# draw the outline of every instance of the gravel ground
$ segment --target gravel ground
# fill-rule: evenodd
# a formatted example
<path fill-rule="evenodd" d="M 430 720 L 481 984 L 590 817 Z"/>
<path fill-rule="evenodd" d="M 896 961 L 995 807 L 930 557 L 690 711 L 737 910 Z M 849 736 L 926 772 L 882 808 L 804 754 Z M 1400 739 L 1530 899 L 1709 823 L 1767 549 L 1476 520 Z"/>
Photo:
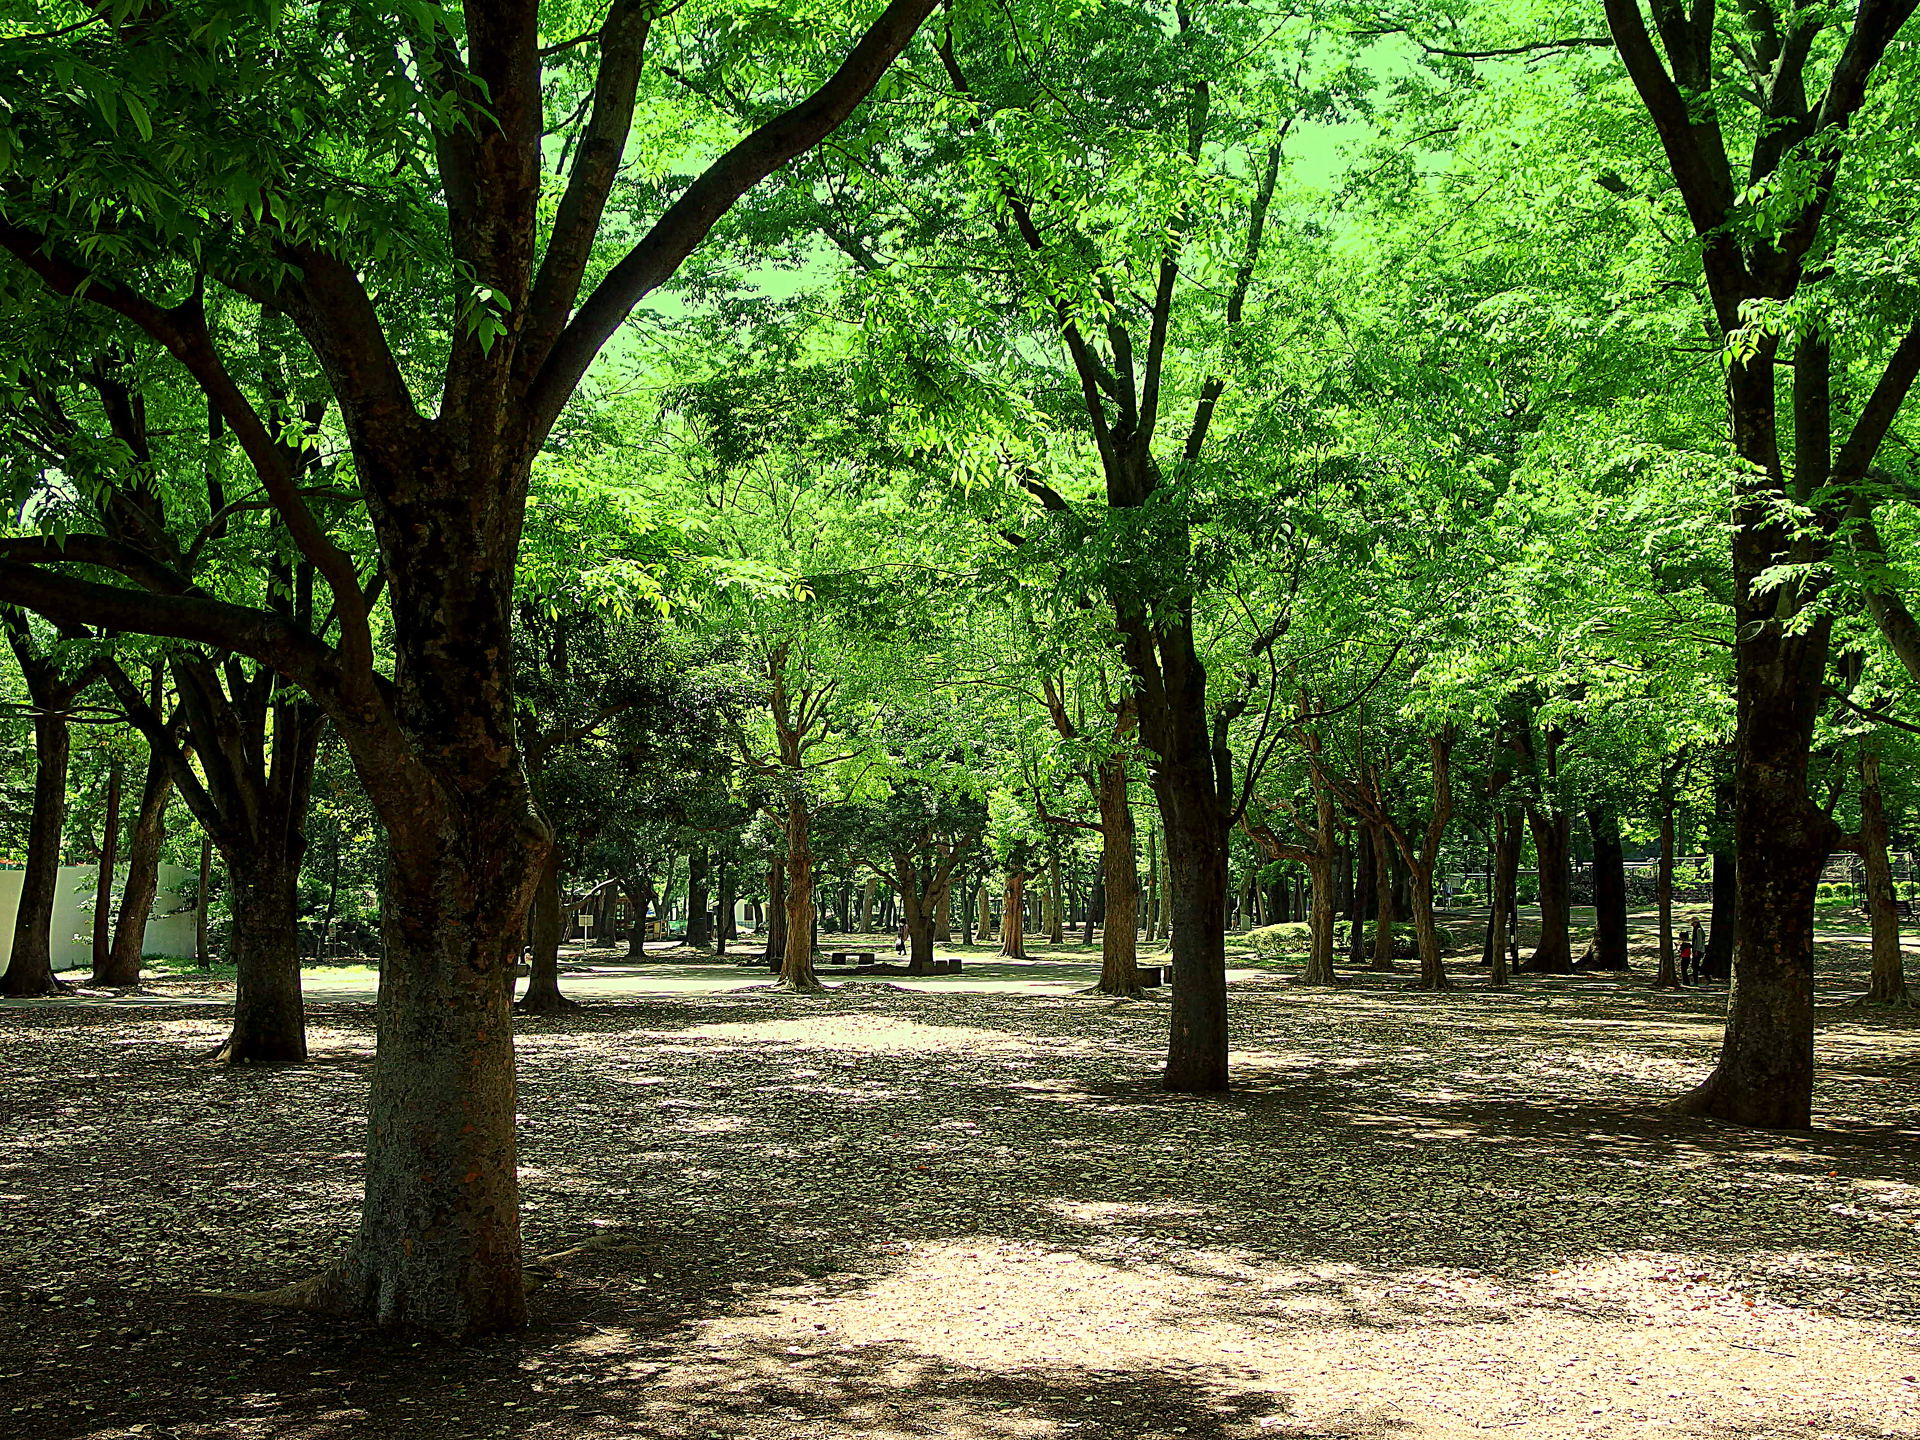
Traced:
<path fill-rule="evenodd" d="M 1712 1061 L 1723 995 L 1655 993 L 1642 977 L 1531 979 L 1510 993 L 1411 994 L 1392 976 L 1314 992 L 1273 974 L 1234 986 L 1235 1092 L 1176 1098 L 1156 1089 L 1165 1002 L 924 992 L 859 981 L 809 999 L 758 991 L 605 1002 L 522 1026 L 525 1223 L 532 1253 L 591 1247 L 550 1267 L 527 1332 L 466 1346 L 385 1336 L 194 1295 L 198 1289 L 263 1290 L 323 1265 L 353 1223 L 371 1007 L 316 1005 L 310 1066 L 233 1073 L 198 1061 L 224 1029 L 218 1007 L 52 1005 L 0 1009 L 0 1437 L 19 1440 L 683 1437 L 1361 1437 L 1920 1436 L 1920 1020 L 1824 1005 L 1818 1130 L 1791 1136 L 1735 1131 L 1659 1111 Z M 1825 952 L 1822 994 L 1841 997 L 1865 968 L 1856 946 Z"/>

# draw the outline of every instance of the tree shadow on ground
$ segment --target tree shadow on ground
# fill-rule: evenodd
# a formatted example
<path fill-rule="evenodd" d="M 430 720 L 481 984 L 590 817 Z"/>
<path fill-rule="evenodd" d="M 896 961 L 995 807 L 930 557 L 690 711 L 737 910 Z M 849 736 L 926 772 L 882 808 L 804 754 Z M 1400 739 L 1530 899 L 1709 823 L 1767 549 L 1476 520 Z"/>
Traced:
<path fill-rule="evenodd" d="M 324 1264 L 353 1222 L 371 1018 L 364 1006 L 315 1007 L 315 1040 L 332 1064 L 241 1074 L 163 1062 L 222 1025 L 218 1013 L 43 1010 L 8 1015 L 0 1040 L 18 1106 L 0 1129 L 0 1189 L 7 1218 L 0 1310 L 8 1417 L 48 1440 L 281 1436 L 844 1436 L 1112 1437 L 1636 1433 L 1656 1419 L 1680 1436 L 1763 1435 L 1735 1392 L 1748 1383 L 1781 1433 L 1884 1437 L 1880 1367 L 1915 1363 L 1898 1334 L 1856 1354 L 1855 1319 L 1883 1329 L 1920 1321 L 1920 1172 L 1907 1105 L 1915 1058 L 1867 1027 L 1823 1037 L 1822 1129 L 1792 1137 L 1737 1131 L 1657 1111 L 1709 1063 L 1717 1036 L 1704 1015 L 1627 1005 L 1601 991 L 1452 1001 L 1362 985 L 1333 997 L 1279 988 L 1242 995 L 1234 1019 L 1241 1088 L 1224 1096 L 1170 1096 L 1154 1083 L 1165 1021 L 1159 1010 L 1044 998 L 852 989 L 804 1002 L 763 992 L 597 1005 L 522 1028 L 522 1107 L 528 1247 L 537 1254 L 608 1240 L 556 1265 L 525 1334 L 465 1347 L 390 1338 L 188 1295 L 193 1288 L 262 1289 Z M 1651 1409 L 1620 1377 L 1631 1370 L 1686 1397 Z M 1593 1355 L 1596 1375 L 1538 1368 Z M 1834 1395 L 1808 1389 L 1812 1373 L 1834 1373 Z M 1660 1354 L 1634 1348 L 1657 1324 Z"/>

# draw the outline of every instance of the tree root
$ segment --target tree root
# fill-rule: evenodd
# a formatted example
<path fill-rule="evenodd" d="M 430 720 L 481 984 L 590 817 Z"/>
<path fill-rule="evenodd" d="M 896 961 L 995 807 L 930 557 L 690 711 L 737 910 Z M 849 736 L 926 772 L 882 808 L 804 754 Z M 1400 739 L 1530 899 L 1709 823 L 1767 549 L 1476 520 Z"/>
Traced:
<path fill-rule="evenodd" d="M 534 994 L 530 993 L 514 1003 L 514 1009 L 521 1014 L 561 1014 L 579 1011 L 583 1008 L 580 1002 L 574 1000 L 557 991 Z"/>
<path fill-rule="evenodd" d="M 1879 997 L 1869 994 L 1862 995 L 1849 1002 L 1854 1007 L 1871 1007 L 1895 1010 L 1905 1010 L 1920 1009 L 1920 1000 L 1916 1000 L 1911 993 L 1904 990 L 1894 997 Z"/>
<path fill-rule="evenodd" d="M 219 1300 L 313 1313 L 329 1313 L 330 1307 L 325 1303 L 324 1293 L 334 1274 L 333 1270 L 326 1270 L 274 1290 L 250 1292 L 207 1290 L 195 1290 L 188 1292 L 192 1297 Z"/>

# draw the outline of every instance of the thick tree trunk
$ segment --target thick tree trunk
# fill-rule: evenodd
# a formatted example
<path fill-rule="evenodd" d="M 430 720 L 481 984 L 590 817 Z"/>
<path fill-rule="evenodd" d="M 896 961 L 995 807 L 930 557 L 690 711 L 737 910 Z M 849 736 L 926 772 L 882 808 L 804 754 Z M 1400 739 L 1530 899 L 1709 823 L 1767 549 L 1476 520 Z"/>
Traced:
<path fill-rule="evenodd" d="M 383 1324 L 411 1324 L 451 1336 L 512 1329 L 526 1322 L 526 1300 L 521 1265 L 510 972 L 550 840 L 522 776 L 481 808 L 424 815 L 391 841 L 382 916 L 384 950 L 377 1020 L 379 1037 L 370 1095 L 365 1197 L 358 1234 L 343 1261 L 311 1287 L 311 1304 Z"/>
<path fill-rule="evenodd" d="M 1860 851 L 1865 871 L 1866 898 L 1871 928 L 1871 977 L 1863 1003 L 1905 1007 L 1912 1004 L 1905 978 L 1897 906 L 1888 854 L 1888 830 L 1880 773 L 1879 755 L 1863 745 L 1859 761 L 1861 797 Z"/>
<path fill-rule="evenodd" d="M 1446 971 L 1438 936 L 1434 907 L 1433 860 L 1409 864 L 1410 899 L 1420 961 L 1420 976 L 1416 988 L 1425 991 L 1443 992 L 1453 988 Z"/>
<path fill-rule="evenodd" d="M 1005 878 L 1001 927 L 1001 955 L 1012 958 L 1024 958 L 1025 915 L 1024 910 L 1026 873 L 1018 869 L 1008 869 Z"/>
<path fill-rule="evenodd" d="M 786 871 L 785 930 L 780 971 L 780 988 L 801 993 L 819 992 L 824 989 L 816 977 L 814 963 L 814 932 L 815 916 L 813 856 L 810 845 L 810 817 L 802 799 L 796 796 L 789 800 L 786 828 L 788 855 Z"/>
<path fill-rule="evenodd" d="M 940 944 L 951 944 L 951 915 L 953 888 L 951 882 L 941 887 L 935 909 L 933 925 L 933 942 Z"/>
<path fill-rule="evenodd" d="M 307 1058 L 297 921 L 298 862 L 268 848 L 245 854 L 224 854 L 229 877 L 232 926 L 231 956 L 236 972 L 233 1027 L 217 1058 L 230 1063 L 297 1063 Z"/>
<path fill-rule="evenodd" d="M 918 887 L 909 861 L 897 861 L 901 876 L 901 891 L 904 922 L 907 928 L 908 969 L 910 974 L 921 975 L 932 973 L 934 937 L 934 907 Z"/>
<path fill-rule="evenodd" d="M 1517 971 L 1524 974 L 1572 974 L 1570 927 L 1571 881 L 1571 818 L 1565 812 L 1529 806 L 1528 817 L 1538 859 L 1539 903 L 1541 914 L 1541 936 L 1535 952 Z"/>
<path fill-rule="evenodd" d="M 1596 910 L 1596 931 L 1592 950 L 1584 963 L 1587 968 L 1603 970 L 1625 970 L 1629 967 L 1628 953 L 1627 902 L 1623 849 L 1617 816 L 1607 809 L 1589 809 L 1587 818 L 1593 849 L 1592 875 Z"/>
<path fill-rule="evenodd" d="M 112 895 L 118 856 L 123 784 L 121 761 L 115 756 L 109 762 L 106 811 L 96 876 L 95 900 L 91 931 L 91 982 L 97 985 L 138 984 L 137 957 L 132 979 L 123 982 L 112 979 Z"/>
<path fill-rule="evenodd" d="M 558 1013 L 579 1009 L 578 1005 L 562 993 L 559 982 L 559 954 L 561 939 L 562 896 L 559 852 L 556 846 L 543 867 L 532 905 L 530 959 L 527 988 L 515 1007 L 525 1013 Z M 644 934 L 644 911 L 643 907 L 636 930 Z"/>
<path fill-rule="evenodd" d="M 1680 1103 L 1682 1109 L 1739 1124 L 1771 1128 L 1800 1128 L 1810 1123 L 1813 1076 L 1813 928 L 1816 885 L 1833 837 L 1831 824 L 1807 794 L 1807 770 L 1826 661 L 1828 620 L 1819 618 L 1798 634 L 1785 635 L 1770 613 L 1771 597 L 1764 605 L 1749 601 L 1736 651 L 1738 729 L 1734 770 L 1735 848 L 1739 858 L 1734 967 L 1725 1039 L 1714 1072 Z"/>
<path fill-rule="evenodd" d="M 1392 841 L 1384 825 L 1371 826 L 1372 835 L 1375 920 L 1372 953 L 1368 969 L 1377 972 L 1395 970 L 1393 934 L 1396 912 L 1391 855 Z"/>
<path fill-rule="evenodd" d="M 10 997 L 32 997 L 55 993 L 59 988 L 51 964 L 51 930 L 61 855 L 70 749 L 70 733 L 66 713 L 37 707 L 33 719 L 36 765 L 27 854 L 8 967 L 0 982 L 0 993 Z"/>
<path fill-rule="evenodd" d="M 986 943 L 992 939 L 994 934 L 993 918 L 991 910 L 991 897 L 984 880 L 978 888 L 976 899 L 978 926 L 975 938 L 976 943 Z"/>
<path fill-rule="evenodd" d="M 684 942 L 688 947 L 706 949 L 714 942 L 709 912 L 708 871 L 708 855 L 705 847 L 697 844 L 689 851 L 687 887 L 688 905 Z"/>
<path fill-rule="evenodd" d="M 1101 993 L 1118 996 L 1138 996 L 1141 992 L 1138 973 L 1139 879 L 1137 871 L 1135 828 L 1124 762 L 1112 756 L 1097 768 L 1097 796 L 1102 829 L 1100 892 L 1103 898 L 1102 970 L 1098 988 Z"/>
<path fill-rule="evenodd" d="M 1208 769 L 1163 760 L 1154 781 L 1165 825 L 1166 880 L 1171 913 L 1172 1008 L 1165 1088 L 1188 1093 L 1224 1090 L 1228 1087 L 1228 1048 L 1225 967 L 1225 918 L 1228 878 L 1228 837 Z"/>
<path fill-rule="evenodd" d="M 108 977 L 102 983 L 118 986 L 138 984 L 146 930 L 158 891 L 159 864 L 166 834 L 165 821 L 173 785 L 171 772 L 163 757 L 151 755 L 128 844 L 127 874 L 109 957 Z"/>

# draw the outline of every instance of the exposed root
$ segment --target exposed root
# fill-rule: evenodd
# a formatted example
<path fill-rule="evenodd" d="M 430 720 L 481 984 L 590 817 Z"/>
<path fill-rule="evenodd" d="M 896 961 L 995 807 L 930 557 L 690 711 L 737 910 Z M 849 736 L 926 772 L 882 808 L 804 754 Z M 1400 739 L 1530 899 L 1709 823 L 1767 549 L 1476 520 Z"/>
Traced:
<path fill-rule="evenodd" d="M 263 1066 L 297 1065 L 306 1063 L 308 1056 L 304 1053 L 298 1056 L 280 1057 L 251 1057 L 235 1055 L 233 1039 L 229 1037 L 213 1050 L 199 1057 L 199 1063 L 228 1066 L 233 1068 Z"/>
<path fill-rule="evenodd" d="M 644 1249 L 641 1244 L 612 1235 L 595 1237 L 562 1250 L 532 1258 L 527 1264 L 534 1267 L 550 1267 L 562 1261 L 584 1253 L 603 1251 L 637 1253 Z"/>
<path fill-rule="evenodd" d="M 1163 992 L 1136 985 L 1130 988 L 1117 988 L 1111 989 L 1097 984 L 1072 992 L 1075 995 L 1117 1001 L 1139 1001 L 1166 998 Z"/>
<path fill-rule="evenodd" d="M 521 1014 L 562 1014 L 578 1011 L 583 1008 L 580 1002 L 574 1000 L 555 990 L 528 994 L 514 1003 L 514 1009 Z"/>
<path fill-rule="evenodd" d="M 320 1272 L 305 1279 L 274 1290 L 250 1292 L 199 1290 L 187 1292 L 194 1297 L 265 1306 L 311 1313 L 328 1313 L 332 1310 L 324 1297 L 335 1272 L 329 1270 Z"/>
<path fill-rule="evenodd" d="M 1860 996 L 1848 1003 L 1855 1007 L 1872 1007 L 1884 1009 L 1901 1010 L 1920 1009 L 1920 1004 L 1909 991 L 1903 990 L 1893 997 L 1874 996 L 1871 992 Z"/>
<path fill-rule="evenodd" d="M 598 1236 L 571 1247 L 529 1259 L 522 1268 L 527 1293 L 535 1292 L 550 1280 L 558 1278 L 558 1267 L 562 1262 L 586 1253 L 596 1252 L 641 1253 L 646 1249 L 642 1244 L 612 1235 Z"/>

